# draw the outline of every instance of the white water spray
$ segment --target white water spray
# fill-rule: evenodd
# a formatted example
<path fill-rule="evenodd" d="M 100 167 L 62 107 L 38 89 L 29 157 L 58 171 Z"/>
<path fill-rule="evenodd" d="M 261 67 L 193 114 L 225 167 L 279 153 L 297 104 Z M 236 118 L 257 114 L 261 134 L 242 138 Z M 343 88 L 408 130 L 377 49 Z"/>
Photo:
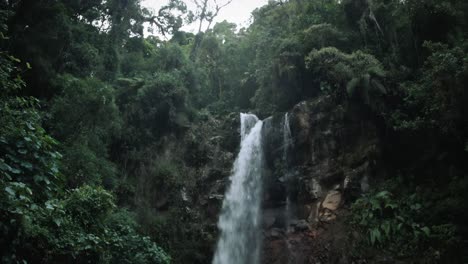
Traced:
<path fill-rule="evenodd" d="M 293 208 L 291 200 L 291 187 L 293 174 L 292 173 L 290 163 L 290 152 L 292 145 L 292 132 L 291 134 L 289 115 L 287 112 L 284 116 L 283 121 L 283 162 L 285 170 L 286 196 L 286 207 L 285 214 L 286 232 L 288 233 L 294 231 L 291 227 L 291 221 L 294 216 Z M 288 253 L 288 264 L 291 264 L 295 262 L 295 257 L 292 248 L 293 246 L 289 240 L 286 241 Z"/>
<path fill-rule="evenodd" d="M 291 201 L 291 183 L 293 175 L 290 166 L 290 159 L 289 155 L 292 144 L 292 136 L 290 126 L 289 115 L 290 114 L 286 113 L 283 119 L 283 157 L 282 157 L 285 170 L 285 174 L 286 190 L 287 191 L 286 198 L 286 208 L 285 212 L 286 226 L 286 230 L 288 231 L 290 227 L 291 219 L 293 215 Z"/>
<path fill-rule="evenodd" d="M 260 238 L 259 233 L 261 196 L 262 190 L 262 171 L 263 167 L 262 132 L 263 122 L 258 119 L 255 115 L 249 114 L 241 114 L 241 146 L 240 151 L 235 161 L 232 174 L 230 178 L 231 182 L 230 186 L 225 196 L 223 203 L 222 211 L 219 219 L 218 226 L 221 232 L 214 257 L 213 264 L 254 264 L 259 263 L 260 253 Z"/>

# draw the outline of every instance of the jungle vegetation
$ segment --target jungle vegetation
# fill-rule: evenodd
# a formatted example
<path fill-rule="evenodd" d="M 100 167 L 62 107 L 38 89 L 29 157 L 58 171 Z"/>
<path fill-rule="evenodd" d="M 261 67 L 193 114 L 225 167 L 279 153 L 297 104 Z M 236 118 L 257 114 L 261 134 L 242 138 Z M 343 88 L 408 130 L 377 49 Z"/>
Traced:
<path fill-rule="evenodd" d="M 252 24 L 244 29 L 225 21 L 192 33 L 181 31 L 182 25 L 196 21 L 212 21 L 215 11 L 189 10 L 182 0 L 174 0 L 154 13 L 142 7 L 139 0 L 0 0 L 0 254 L 2 263 L 204 263 L 210 262 L 213 233 L 195 211 L 188 210 L 183 193 L 196 193 L 202 184 L 198 169 L 204 161 L 203 148 L 196 138 L 201 123 L 214 118 L 223 119 L 233 112 L 254 111 L 263 117 L 290 110 L 297 103 L 327 94 L 339 101 L 352 100 L 361 105 L 378 125 L 386 144 L 385 159 L 390 172 L 386 177 L 387 183 L 353 205 L 353 224 L 369 233 L 368 245 L 377 249 L 385 248 L 395 253 L 439 261 L 449 254 L 455 264 L 467 261 L 468 217 L 468 118 L 468 1 L 461 0 L 273 0 L 253 12 Z M 185 146 L 170 159 L 165 150 L 167 143 L 178 141 Z M 166 200 L 162 206 L 152 205 L 152 201 Z M 149 27 L 154 34 L 143 34 Z"/>

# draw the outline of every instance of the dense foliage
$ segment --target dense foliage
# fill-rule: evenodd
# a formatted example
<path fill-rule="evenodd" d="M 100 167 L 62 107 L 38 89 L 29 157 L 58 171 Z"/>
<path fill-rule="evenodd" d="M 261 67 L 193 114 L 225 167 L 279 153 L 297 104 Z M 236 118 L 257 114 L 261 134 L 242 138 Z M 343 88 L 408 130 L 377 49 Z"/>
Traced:
<path fill-rule="evenodd" d="M 0 0 L 0 233 L 0 252 L 4 263 L 169 263 L 170 258 L 159 246 L 170 254 L 174 263 L 206 263 L 210 261 L 215 228 L 207 223 L 208 213 L 191 206 L 195 201 L 204 204 L 200 192 L 205 188 L 203 180 L 222 176 L 233 157 L 221 154 L 220 149 L 235 151 L 235 140 L 219 142 L 215 133 L 237 129 L 229 126 L 231 112 L 254 111 L 264 116 L 290 110 L 296 103 L 329 94 L 336 103 L 351 102 L 365 111 L 378 126 L 385 146 L 384 156 L 388 172 L 389 184 L 358 200 L 353 207 L 352 224 L 367 235 L 360 242 L 375 248 L 388 248 L 393 254 L 411 258 L 443 259 L 452 254 L 451 263 L 460 262 L 464 252 L 453 245 L 468 240 L 467 156 L 468 146 L 467 98 L 468 72 L 468 3 L 464 0 L 309 0 L 273 1 L 254 11 L 252 25 L 241 29 L 226 21 L 210 26 L 216 11 L 189 10 L 183 1 L 173 0 L 155 13 L 142 7 L 139 0 L 76 1 Z M 196 34 L 180 31 L 183 21 L 210 22 L 209 28 Z M 145 36 L 145 27 L 156 35 Z M 211 160 L 216 168 L 205 169 Z"/>

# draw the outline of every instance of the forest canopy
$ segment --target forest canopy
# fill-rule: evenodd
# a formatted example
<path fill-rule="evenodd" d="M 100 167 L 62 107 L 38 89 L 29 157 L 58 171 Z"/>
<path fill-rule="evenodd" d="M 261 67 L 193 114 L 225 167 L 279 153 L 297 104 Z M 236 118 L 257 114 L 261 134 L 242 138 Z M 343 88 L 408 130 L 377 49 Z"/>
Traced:
<path fill-rule="evenodd" d="M 462 250 L 468 238 L 467 156 L 468 146 L 467 98 L 468 76 L 468 2 L 464 0 L 273 0 L 253 11 L 251 24 L 244 28 L 227 21 L 212 23 L 222 4 L 211 10 L 189 10 L 185 1 L 173 0 L 155 12 L 145 9 L 139 0 L 0 0 L 0 245 L 1 263 L 171 263 L 206 263 L 211 261 L 217 228 L 206 223 L 208 216 L 189 204 L 200 201 L 205 180 L 217 175 L 233 157 L 220 155 L 219 149 L 236 149 L 235 140 L 216 141 L 217 136 L 236 132 L 237 127 L 231 124 L 232 113 L 255 112 L 262 118 L 291 110 L 298 103 L 325 95 L 331 97 L 337 105 L 351 101 L 376 123 L 386 144 L 385 152 L 386 166 L 391 167 L 387 189 L 395 195 L 367 196 L 353 207 L 353 222 L 360 228 L 379 231 L 379 238 L 372 232 L 372 246 L 424 257 L 453 254 L 455 263 L 468 255 Z M 417 232 L 431 231 L 422 242 L 407 233 L 385 233 L 387 228 L 377 226 L 381 219 L 367 219 L 373 205 L 391 203 L 394 197 L 411 197 L 423 204 L 417 210 L 400 201 L 395 205 L 408 223 L 423 223 Z M 195 33 L 181 31 L 183 24 L 209 22 Z M 211 160 L 216 160 L 219 167 L 207 174 L 202 167 Z"/>

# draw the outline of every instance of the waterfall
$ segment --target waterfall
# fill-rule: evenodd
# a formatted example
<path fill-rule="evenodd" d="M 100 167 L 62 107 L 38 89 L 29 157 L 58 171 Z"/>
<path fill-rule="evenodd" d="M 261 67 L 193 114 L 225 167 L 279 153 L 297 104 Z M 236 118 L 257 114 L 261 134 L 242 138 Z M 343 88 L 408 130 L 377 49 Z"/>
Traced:
<path fill-rule="evenodd" d="M 292 144 L 292 138 L 290 126 L 289 115 L 290 114 L 286 113 L 283 119 L 283 158 L 282 156 L 284 167 L 285 179 L 287 195 L 286 196 L 286 205 L 285 216 L 286 230 L 288 230 L 290 226 L 291 219 L 293 214 L 292 210 L 291 197 L 291 189 L 292 173 L 290 165 L 290 159 L 289 155 Z"/>
<path fill-rule="evenodd" d="M 227 191 L 223 202 L 222 211 L 219 219 L 218 226 L 221 232 L 214 257 L 213 264 L 254 264 L 259 263 L 260 253 L 260 238 L 259 234 L 260 222 L 261 189 L 262 185 L 261 178 L 263 162 L 262 137 L 261 134 L 263 123 L 255 115 L 249 114 L 241 114 L 241 145 L 239 153 L 235 161 L 232 174 L 230 178 L 231 182 L 230 186 Z"/>
<path fill-rule="evenodd" d="M 284 145 L 283 152 L 283 159 L 286 165 L 288 164 L 289 152 L 292 145 L 292 136 L 290 127 L 289 114 L 290 113 L 285 113 L 285 115 L 283 121 L 283 147 Z"/>
<path fill-rule="evenodd" d="M 293 210 L 293 206 L 291 200 L 291 187 L 293 178 L 293 174 L 291 170 L 290 157 L 290 153 L 292 145 L 292 135 L 290 127 L 289 113 L 285 113 L 283 120 L 283 160 L 285 177 L 286 189 L 286 203 L 285 216 L 286 232 L 288 233 L 292 231 L 291 226 L 291 221 L 294 215 Z M 295 263 L 295 257 L 292 248 L 294 247 L 289 240 L 286 240 L 287 249 L 288 257 L 288 264 Z"/>

